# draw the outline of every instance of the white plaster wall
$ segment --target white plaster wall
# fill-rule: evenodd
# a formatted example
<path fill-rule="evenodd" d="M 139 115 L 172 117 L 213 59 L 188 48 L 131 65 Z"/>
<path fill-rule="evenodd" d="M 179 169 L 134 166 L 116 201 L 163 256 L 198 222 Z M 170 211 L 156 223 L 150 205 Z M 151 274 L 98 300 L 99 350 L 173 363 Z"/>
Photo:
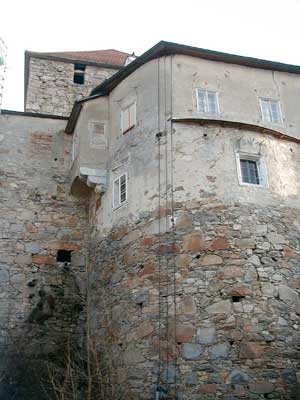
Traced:
<path fill-rule="evenodd" d="M 277 130 L 292 136 L 300 138 L 300 75 L 266 70 L 241 66 L 180 55 L 174 55 L 173 60 L 173 115 L 178 118 L 191 117 L 215 118 L 261 125 Z M 215 115 L 197 112 L 196 93 L 196 87 L 219 92 L 220 115 Z M 280 100 L 284 125 L 280 126 L 275 124 L 265 123 L 262 119 L 258 97 Z"/>

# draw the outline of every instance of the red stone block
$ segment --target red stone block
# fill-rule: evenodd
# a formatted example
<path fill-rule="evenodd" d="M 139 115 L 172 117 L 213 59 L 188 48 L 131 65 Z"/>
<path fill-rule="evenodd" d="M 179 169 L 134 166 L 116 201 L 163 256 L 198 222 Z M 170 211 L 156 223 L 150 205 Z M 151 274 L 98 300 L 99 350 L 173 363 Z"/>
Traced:
<path fill-rule="evenodd" d="M 47 264 L 53 265 L 55 262 L 55 258 L 53 256 L 45 255 L 34 254 L 33 256 L 32 254 L 32 262 L 35 264 L 40 264 L 38 265 Z"/>
<path fill-rule="evenodd" d="M 213 239 L 209 247 L 212 250 L 218 250 L 227 249 L 229 248 L 229 244 L 226 238 L 224 237 L 215 237 L 217 238 Z"/>

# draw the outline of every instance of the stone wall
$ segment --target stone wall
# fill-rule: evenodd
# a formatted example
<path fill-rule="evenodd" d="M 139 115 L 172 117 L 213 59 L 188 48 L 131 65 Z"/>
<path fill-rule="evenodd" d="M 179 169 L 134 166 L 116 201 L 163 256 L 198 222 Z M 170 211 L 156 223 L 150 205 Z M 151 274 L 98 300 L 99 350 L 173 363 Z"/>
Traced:
<path fill-rule="evenodd" d="M 68 196 L 68 177 L 70 162 L 71 140 L 64 132 L 65 120 L 35 118 L 24 115 L 8 115 L 0 116 L 1 174 L 0 190 L 1 196 L 0 289 L 0 350 L 1 356 L 0 377 L 0 397 L 4 399 L 42 399 L 46 396 L 41 386 L 42 381 L 46 388 L 49 380 L 47 369 L 49 365 L 62 365 L 68 342 L 80 348 L 84 339 L 85 317 L 83 312 L 85 292 L 85 272 L 87 249 L 86 209 L 85 204 Z M 63 250 L 71 253 L 71 259 L 64 262 L 57 261 L 57 250 Z"/>
<path fill-rule="evenodd" d="M 160 217 L 157 210 L 134 224 L 116 227 L 106 238 L 101 238 L 94 229 L 94 268 L 90 278 L 93 305 L 91 311 L 93 333 L 100 348 L 106 348 L 112 367 L 114 379 L 131 393 L 134 399 L 154 399 L 160 364 L 160 386 L 170 394 L 160 397 L 174 399 L 175 373 L 178 399 L 299 399 L 299 371 L 300 311 L 299 293 L 300 285 L 300 222 L 298 210 L 279 206 L 258 208 L 252 204 L 224 204 L 209 199 L 205 202 L 190 201 L 183 203 L 175 203 L 175 228 L 164 229 L 169 223 L 170 211 L 161 208 Z M 97 209 L 97 198 L 92 208 Z M 176 334 L 174 329 L 176 308 Z"/>
<path fill-rule="evenodd" d="M 69 115 L 75 101 L 79 98 L 88 96 L 93 88 L 112 75 L 118 70 L 114 69 L 92 66 L 86 66 L 85 75 L 85 81 L 83 85 L 73 83 L 74 63 L 40 59 L 31 57 L 29 67 L 29 75 L 27 93 L 25 107 L 25 111 L 67 116 Z"/>

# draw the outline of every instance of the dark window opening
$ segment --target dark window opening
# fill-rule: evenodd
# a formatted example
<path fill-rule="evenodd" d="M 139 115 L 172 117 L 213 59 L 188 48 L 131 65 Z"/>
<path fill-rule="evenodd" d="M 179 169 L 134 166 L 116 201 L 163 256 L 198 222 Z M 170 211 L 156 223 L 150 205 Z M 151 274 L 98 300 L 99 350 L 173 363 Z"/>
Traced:
<path fill-rule="evenodd" d="M 257 162 L 252 160 L 241 159 L 240 162 L 241 165 L 242 181 L 246 183 L 257 184 L 259 185 L 260 183 L 258 168 Z"/>
<path fill-rule="evenodd" d="M 86 66 L 83 64 L 74 64 L 74 71 L 73 82 L 77 84 L 84 84 L 84 75 Z"/>
<path fill-rule="evenodd" d="M 71 251 L 69 250 L 58 250 L 57 252 L 56 261 L 59 262 L 64 262 L 66 263 L 71 262 Z"/>
<path fill-rule="evenodd" d="M 232 296 L 232 302 L 239 302 L 246 297 L 244 296 Z"/>

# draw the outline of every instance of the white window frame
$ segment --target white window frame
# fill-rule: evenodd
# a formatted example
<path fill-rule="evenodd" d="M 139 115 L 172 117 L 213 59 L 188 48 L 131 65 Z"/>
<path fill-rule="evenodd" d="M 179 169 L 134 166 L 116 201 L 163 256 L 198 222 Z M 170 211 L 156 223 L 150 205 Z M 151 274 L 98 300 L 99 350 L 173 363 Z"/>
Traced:
<path fill-rule="evenodd" d="M 282 113 L 281 104 L 279 99 L 268 98 L 264 97 L 260 97 L 259 100 L 260 107 L 262 119 L 265 123 L 268 123 L 273 125 L 282 126 L 283 124 L 283 118 Z M 277 103 L 278 107 L 279 116 L 280 122 L 275 122 L 271 120 L 266 119 L 263 110 L 263 101 L 272 102 L 273 102 Z M 269 110 L 269 114 L 270 116 L 272 115 Z"/>
<path fill-rule="evenodd" d="M 218 91 L 209 89 L 204 89 L 200 87 L 198 88 L 196 88 L 196 92 L 197 110 L 198 112 L 213 115 L 219 115 L 220 113 L 219 99 L 219 95 Z M 207 94 L 210 92 L 215 94 L 216 106 L 216 108 L 217 112 L 215 113 L 210 112 L 208 109 L 208 99 Z M 202 111 L 199 108 L 199 100 L 198 91 L 206 92 L 205 93 L 205 108 L 208 110 Z"/>
<path fill-rule="evenodd" d="M 121 109 L 121 128 L 122 134 L 124 134 L 133 128 L 136 124 L 136 109 L 137 111 L 136 104 L 136 100 L 127 105 Z M 130 121 L 130 118 L 128 126 L 124 126 L 124 116 L 125 112 L 129 111 L 129 118 L 130 116 L 130 109 L 133 105 L 134 107 L 134 121 Z"/>
<path fill-rule="evenodd" d="M 258 154 L 254 154 L 245 152 L 236 151 L 235 153 L 236 159 L 236 163 L 238 179 L 240 185 L 261 188 L 267 188 L 268 186 L 268 180 L 265 160 L 264 156 Z M 241 166 L 241 159 L 243 160 L 247 160 L 256 162 L 259 181 L 259 183 L 257 184 L 246 182 L 243 181 Z"/>
<path fill-rule="evenodd" d="M 117 178 L 113 180 L 112 196 L 113 204 L 113 210 L 117 210 L 118 209 L 124 205 L 128 203 L 128 176 L 127 172 L 126 172 L 122 174 Z M 126 196 L 125 200 L 121 202 L 121 184 L 120 186 L 121 179 L 124 175 L 125 176 L 125 180 Z M 119 195 L 117 200 L 116 202 L 115 195 L 115 185 L 117 182 L 119 189 Z"/>

